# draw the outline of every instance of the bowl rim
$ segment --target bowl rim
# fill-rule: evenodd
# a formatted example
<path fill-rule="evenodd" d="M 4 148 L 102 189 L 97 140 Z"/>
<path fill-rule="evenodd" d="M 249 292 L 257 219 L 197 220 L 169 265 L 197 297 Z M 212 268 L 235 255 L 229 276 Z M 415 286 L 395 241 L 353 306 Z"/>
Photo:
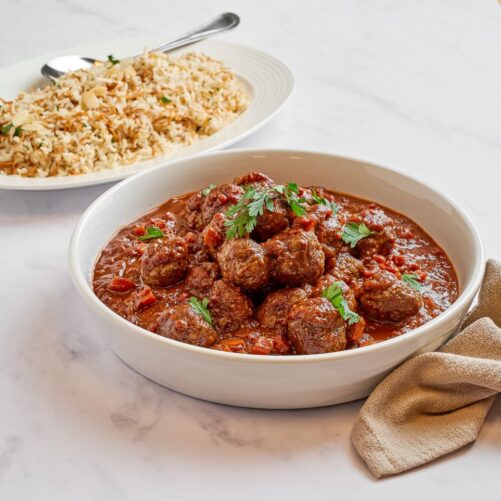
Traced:
<path fill-rule="evenodd" d="M 357 357 L 362 357 L 389 350 L 423 335 L 428 331 L 438 329 L 450 319 L 457 311 L 472 301 L 478 291 L 484 274 L 485 250 L 479 232 L 466 212 L 452 199 L 425 181 L 397 170 L 358 158 L 327 152 L 281 148 L 240 148 L 202 154 L 155 167 L 127 178 L 108 189 L 96 199 L 91 204 L 82 214 L 72 234 L 69 247 L 69 270 L 74 286 L 85 301 L 100 315 L 115 323 L 119 327 L 130 330 L 137 335 L 165 345 L 171 349 L 228 362 L 275 364 L 295 364 L 329 362 Z M 303 156 L 314 155 L 346 160 L 370 166 L 402 177 L 422 185 L 450 204 L 460 215 L 472 238 L 477 256 L 472 276 L 454 303 L 436 317 L 420 326 L 402 335 L 381 342 L 351 350 L 320 354 L 286 356 L 245 354 L 221 351 L 192 345 L 164 337 L 129 322 L 100 301 L 94 292 L 80 265 L 82 259 L 79 245 L 82 231 L 92 218 L 92 214 L 101 203 L 130 183 L 140 183 L 142 178 L 163 169 L 174 169 L 187 162 L 202 161 L 206 158 L 245 155 L 272 155 Z"/>

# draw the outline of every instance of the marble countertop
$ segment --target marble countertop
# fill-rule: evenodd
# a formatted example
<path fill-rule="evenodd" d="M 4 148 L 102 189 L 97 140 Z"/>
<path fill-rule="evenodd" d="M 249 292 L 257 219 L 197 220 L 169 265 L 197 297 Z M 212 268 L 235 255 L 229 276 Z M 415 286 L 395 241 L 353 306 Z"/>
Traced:
<path fill-rule="evenodd" d="M 67 268 L 67 247 L 71 232 L 83 210 L 108 187 L 104 186 L 56 193 L 0 192 L 1 261 L 0 416 L 0 500 L 110 500 L 165 499 L 173 500 L 338 499 L 408 499 L 439 498 L 499 500 L 501 445 L 501 399 L 493 406 L 477 443 L 435 463 L 392 479 L 374 481 L 351 447 L 348 435 L 361 402 L 305 411 L 261 411 L 226 407 L 191 399 L 158 386 L 126 367 L 107 347 L 71 283 Z M 501 158 L 501 6 L 494 0 L 399 0 L 245 1 L 85 0 L 21 0 L 2 3 L 0 65 L 74 45 L 120 37 L 143 37 L 165 33 L 166 39 L 224 10 L 233 10 L 242 16 L 242 26 L 225 38 L 265 50 L 289 64 L 297 79 L 296 93 L 282 113 L 259 132 L 239 143 L 237 147 L 291 147 L 336 152 L 385 164 L 422 178 L 457 200 L 472 217 L 481 232 L 489 256 L 501 258 L 500 214 Z"/>

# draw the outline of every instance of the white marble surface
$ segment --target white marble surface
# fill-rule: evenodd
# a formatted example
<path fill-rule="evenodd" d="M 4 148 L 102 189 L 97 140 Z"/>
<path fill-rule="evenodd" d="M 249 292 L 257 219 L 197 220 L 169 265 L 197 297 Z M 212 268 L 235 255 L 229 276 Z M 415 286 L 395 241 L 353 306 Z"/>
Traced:
<path fill-rule="evenodd" d="M 209 500 L 326 499 L 420 499 L 499 499 L 501 454 L 501 400 L 492 408 L 477 444 L 431 465 L 385 481 L 374 481 L 350 447 L 349 432 L 361 402 L 309 411 L 271 412 L 231 408 L 194 400 L 153 384 L 123 365 L 106 347 L 69 279 L 66 261 L 68 240 L 79 215 L 106 187 L 54 193 L 0 193 L 1 269 L 0 306 L 0 500 L 70 500 L 202 499 Z M 343 153 L 390 165 L 426 180 L 452 196 L 472 215 L 484 238 L 489 256 L 501 258 L 500 216 L 501 154 L 501 6 L 494 0 L 389 0 L 263 1 L 69 0 L 20 0 L 1 3 L 0 66 L 38 54 L 91 41 L 163 33 L 166 38 L 223 10 L 234 10 L 242 16 L 242 26 L 226 38 L 265 50 L 287 62 L 297 76 L 296 94 L 282 114 L 238 147 L 295 147 Z"/>

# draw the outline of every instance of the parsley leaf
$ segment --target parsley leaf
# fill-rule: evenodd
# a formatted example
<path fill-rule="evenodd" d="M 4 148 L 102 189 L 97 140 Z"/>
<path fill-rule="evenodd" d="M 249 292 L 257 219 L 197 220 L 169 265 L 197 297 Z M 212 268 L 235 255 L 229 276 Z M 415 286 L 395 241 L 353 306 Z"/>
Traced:
<path fill-rule="evenodd" d="M 301 204 L 305 203 L 306 199 L 298 196 L 299 190 L 298 184 L 291 182 L 284 186 L 280 185 L 273 188 L 274 190 L 283 195 L 289 206 L 296 216 L 301 216 L 305 214 L 306 210 Z"/>
<path fill-rule="evenodd" d="M 418 291 L 422 288 L 422 284 L 420 283 L 418 278 L 417 275 L 413 274 L 409 274 L 403 273 L 402 276 L 402 280 L 410 285 L 410 287 Z"/>
<path fill-rule="evenodd" d="M 165 95 L 161 97 L 160 100 L 162 103 L 167 104 L 173 101 L 167 97 Z"/>
<path fill-rule="evenodd" d="M 146 234 L 138 237 L 139 240 L 144 241 L 164 237 L 164 232 L 160 229 L 159 228 L 154 226 L 151 226 L 146 228 Z"/>
<path fill-rule="evenodd" d="M 12 122 L 7 124 L 3 125 L 0 130 L 2 135 L 7 135 L 10 130 L 13 126 Z"/>
<path fill-rule="evenodd" d="M 346 299 L 344 298 L 343 293 L 342 287 L 343 283 L 338 281 L 334 282 L 322 292 L 322 296 L 330 301 L 334 308 L 336 308 L 343 320 L 347 321 L 349 326 L 360 321 L 361 317 L 356 313 L 351 310 Z"/>
<path fill-rule="evenodd" d="M 350 245 L 351 248 L 354 248 L 359 241 L 364 238 L 374 233 L 363 223 L 357 223 L 351 222 L 346 225 L 343 229 L 342 238 L 343 242 Z"/>
<path fill-rule="evenodd" d="M 336 203 L 318 195 L 314 189 L 312 192 L 312 197 L 315 202 L 320 205 L 323 205 L 328 207 L 332 210 L 334 215 L 337 214 L 339 208 L 338 207 Z"/>
<path fill-rule="evenodd" d="M 119 63 L 121 61 L 117 59 L 111 54 L 107 56 L 108 61 L 113 65 L 111 66 L 113 66 Z"/>
<path fill-rule="evenodd" d="M 216 186 L 215 184 L 209 184 L 208 187 L 207 187 L 201 191 L 201 193 L 204 197 L 208 195 Z"/>
<path fill-rule="evenodd" d="M 22 128 L 23 127 L 20 126 L 16 127 L 13 135 L 15 137 L 19 137 L 21 136 Z"/>
<path fill-rule="evenodd" d="M 225 214 L 228 218 L 232 218 L 225 222 L 225 226 L 229 228 L 226 233 L 226 238 L 231 239 L 237 236 L 242 237 L 246 234 L 251 233 L 257 224 L 257 217 L 263 215 L 265 206 L 268 210 L 273 211 L 274 207 L 273 201 L 270 197 L 271 190 L 267 190 L 258 192 L 255 187 L 249 187 L 239 201 L 228 209 Z"/>
<path fill-rule="evenodd" d="M 209 302 L 208 298 L 205 298 L 201 301 L 192 295 L 188 301 L 192 309 L 198 314 L 203 317 L 203 318 L 211 327 L 213 326 L 212 319 L 211 315 L 208 309 L 208 302 Z"/>
<path fill-rule="evenodd" d="M 249 186 L 242 197 L 239 202 L 228 209 L 225 214 L 230 219 L 224 223 L 227 228 L 226 237 L 230 239 L 236 236 L 242 237 L 246 234 L 251 233 L 257 224 L 257 217 L 263 215 L 265 208 L 272 213 L 275 209 L 273 197 L 271 196 L 273 192 L 279 193 L 285 199 L 289 206 L 296 216 L 301 216 L 306 213 L 306 209 L 301 204 L 305 203 L 306 199 L 298 196 L 299 188 L 296 183 L 289 183 L 286 185 L 279 185 L 258 192 L 254 186 Z"/>

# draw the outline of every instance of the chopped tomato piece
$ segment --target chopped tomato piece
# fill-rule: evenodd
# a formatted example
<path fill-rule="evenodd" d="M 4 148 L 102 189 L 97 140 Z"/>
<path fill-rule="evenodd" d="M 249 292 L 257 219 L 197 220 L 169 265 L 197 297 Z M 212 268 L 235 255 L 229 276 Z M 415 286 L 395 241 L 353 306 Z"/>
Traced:
<path fill-rule="evenodd" d="M 405 264 L 406 260 L 404 256 L 400 255 L 394 255 L 392 259 L 397 266 L 401 266 Z"/>
<path fill-rule="evenodd" d="M 135 293 L 134 302 L 136 309 L 139 309 L 150 306 L 156 302 L 157 302 L 157 299 L 149 286 L 144 286 L 141 290 Z"/>
<path fill-rule="evenodd" d="M 222 237 L 214 228 L 210 227 L 209 226 L 204 234 L 204 243 L 210 248 L 214 248 L 218 246 L 222 241 Z"/>
<path fill-rule="evenodd" d="M 373 260 L 381 264 L 386 262 L 386 257 L 383 256 L 378 254 L 374 254 L 372 258 L 373 258 Z"/>
<path fill-rule="evenodd" d="M 262 336 L 260 336 L 256 341 L 252 347 L 250 351 L 253 354 L 266 355 L 270 354 L 273 348 L 273 339 Z"/>
<path fill-rule="evenodd" d="M 139 225 L 132 230 L 132 232 L 133 234 L 138 237 L 143 236 L 146 234 L 146 230 L 145 226 Z"/>
<path fill-rule="evenodd" d="M 128 279 L 123 277 L 115 276 L 109 283 L 107 288 L 111 291 L 116 292 L 127 292 L 131 290 L 136 288 L 136 284 L 132 281 Z"/>
<path fill-rule="evenodd" d="M 364 335 L 365 325 L 365 321 L 362 317 L 358 322 L 350 326 L 348 330 L 349 330 L 349 338 L 350 336 L 352 342 L 358 344 L 363 337 Z"/>
<path fill-rule="evenodd" d="M 151 226 L 158 228 L 163 231 L 167 231 L 167 222 L 165 219 L 157 217 L 153 217 L 152 219 L 151 217 Z"/>

